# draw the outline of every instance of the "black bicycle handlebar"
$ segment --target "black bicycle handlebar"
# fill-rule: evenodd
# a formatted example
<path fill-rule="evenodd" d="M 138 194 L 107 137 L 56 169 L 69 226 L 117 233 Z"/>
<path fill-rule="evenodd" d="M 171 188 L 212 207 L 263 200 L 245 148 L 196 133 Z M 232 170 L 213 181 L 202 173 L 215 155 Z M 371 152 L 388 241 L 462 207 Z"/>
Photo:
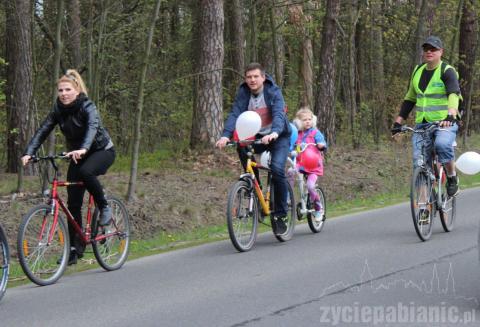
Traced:
<path fill-rule="evenodd" d="M 63 152 L 56 154 L 52 155 L 42 156 L 32 155 L 30 159 L 29 160 L 30 162 L 34 162 L 35 163 L 44 160 L 66 159 L 72 159 L 68 156 L 66 156 L 67 152 Z"/>
<path fill-rule="evenodd" d="M 401 132 L 403 133 L 408 132 L 419 133 L 423 133 L 432 131 L 436 129 L 440 129 L 439 122 L 434 122 L 427 126 L 428 127 L 421 128 L 409 127 L 411 126 L 403 125 L 401 128 Z"/>
<path fill-rule="evenodd" d="M 263 144 L 261 139 L 256 139 L 254 140 L 249 140 L 233 141 L 229 141 L 225 144 L 228 146 L 242 145 L 246 145 L 259 144 Z"/>

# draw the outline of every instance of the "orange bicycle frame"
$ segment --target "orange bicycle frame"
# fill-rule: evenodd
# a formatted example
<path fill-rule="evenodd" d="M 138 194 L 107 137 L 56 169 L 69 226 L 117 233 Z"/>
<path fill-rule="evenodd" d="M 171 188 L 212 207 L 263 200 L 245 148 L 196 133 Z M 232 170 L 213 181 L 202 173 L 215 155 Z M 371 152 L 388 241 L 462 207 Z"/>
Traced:
<path fill-rule="evenodd" d="M 248 158 L 247 161 L 246 168 L 246 172 L 250 174 L 254 183 L 254 188 L 262 208 L 262 210 L 265 215 L 269 215 L 271 213 L 270 210 L 269 199 L 270 201 L 270 187 L 267 188 L 267 191 L 265 196 L 264 196 L 257 179 L 256 180 L 253 168 L 258 166 L 259 165 L 250 158 Z"/>

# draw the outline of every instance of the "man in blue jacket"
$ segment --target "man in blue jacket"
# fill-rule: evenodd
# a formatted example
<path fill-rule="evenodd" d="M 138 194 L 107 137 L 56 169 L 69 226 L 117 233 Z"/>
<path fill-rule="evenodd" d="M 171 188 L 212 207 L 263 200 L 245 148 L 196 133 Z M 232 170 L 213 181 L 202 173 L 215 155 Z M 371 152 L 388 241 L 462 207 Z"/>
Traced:
<path fill-rule="evenodd" d="M 241 84 L 237 93 L 232 109 L 225 123 L 225 127 L 221 138 L 216 143 L 216 147 L 223 149 L 232 136 L 235 128 L 235 124 L 239 115 L 245 111 L 252 110 L 256 112 L 260 115 L 262 122 L 261 128 L 257 136 L 261 138 L 263 144 L 255 146 L 255 152 L 260 153 L 268 149 L 271 154 L 271 162 L 270 167 L 272 171 L 272 178 L 274 189 L 275 206 L 274 211 L 274 230 L 277 235 L 281 236 L 287 234 L 287 227 L 285 220 L 288 210 L 287 198 L 288 196 L 288 189 L 285 171 L 285 165 L 288 155 L 291 129 L 285 111 L 285 104 L 281 90 L 274 82 L 271 77 L 266 74 L 264 68 L 259 63 L 250 63 L 245 70 L 244 83 Z M 243 151 L 239 151 L 241 162 L 245 167 L 246 161 L 246 155 Z"/>

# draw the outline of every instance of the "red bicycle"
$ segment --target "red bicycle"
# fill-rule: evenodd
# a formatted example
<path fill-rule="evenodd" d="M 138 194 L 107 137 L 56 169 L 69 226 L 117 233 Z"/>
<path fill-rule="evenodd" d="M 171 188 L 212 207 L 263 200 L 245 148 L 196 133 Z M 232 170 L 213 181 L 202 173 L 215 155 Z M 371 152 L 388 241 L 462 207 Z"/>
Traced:
<path fill-rule="evenodd" d="M 92 245 L 94 255 L 101 267 L 108 271 L 119 269 L 127 259 L 130 239 L 129 220 L 129 215 L 122 201 L 112 196 L 107 196 L 107 200 L 112 209 L 113 215 L 109 225 L 102 227 L 97 225 L 100 211 L 95 205 L 92 194 L 88 198 L 88 208 L 86 216 L 86 222 L 83 229 L 77 224 L 58 193 L 58 188 L 74 185 L 83 186 L 83 182 L 58 181 L 59 171 L 56 159 L 70 159 L 62 154 L 50 156 L 40 157 L 32 157 L 31 162 L 49 161 L 54 169 L 54 175 L 48 204 L 37 205 L 25 215 L 19 228 L 17 240 L 19 262 L 24 272 L 31 281 L 41 286 L 53 284 L 62 276 L 67 266 L 70 250 L 70 243 L 67 225 L 65 219 L 71 224 L 83 243 Z"/>

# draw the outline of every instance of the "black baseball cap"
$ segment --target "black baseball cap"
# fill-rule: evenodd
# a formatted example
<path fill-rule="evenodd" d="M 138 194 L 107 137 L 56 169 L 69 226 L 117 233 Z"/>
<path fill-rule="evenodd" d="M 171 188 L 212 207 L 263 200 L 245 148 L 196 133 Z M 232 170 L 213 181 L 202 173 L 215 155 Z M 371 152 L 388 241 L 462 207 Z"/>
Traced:
<path fill-rule="evenodd" d="M 441 39 L 436 36 L 429 36 L 422 45 L 422 47 L 429 45 L 435 48 L 439 49 L 443 49 L 443 45 Z"/>

